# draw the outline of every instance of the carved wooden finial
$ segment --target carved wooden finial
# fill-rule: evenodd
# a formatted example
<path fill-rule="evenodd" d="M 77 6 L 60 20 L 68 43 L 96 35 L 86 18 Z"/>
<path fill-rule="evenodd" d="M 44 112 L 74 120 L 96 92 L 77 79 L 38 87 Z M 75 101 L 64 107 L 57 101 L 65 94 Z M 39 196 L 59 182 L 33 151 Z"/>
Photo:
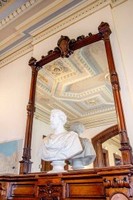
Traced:
<path fill-rule="evenodd" d="M 101 22 L 100 26 L 98 28 L 100 35 L 101 33 L 104 39 L 108 39 L 111 33 L 111 30 L 108 23 L 105 22 Z"/>
<path fill-rule="evenodd" d="M 37 71 L 39 71 L 42 67 L 41 68 L 38 64 L 37 66 L 37 61 L 34 57 L 30 57 L 32 58 L 29 60 L 29 66 Z"/>
<path fill-rule="evenodd" d="M 29 65 L 31 66 L 35 66 L 37 61 L 34 57 L 31 57 L 29 61 Z"/>
<path fill-rule="evenodd" d="M 72 49 L 71 51 L 69 47 L 70 41 L 69 37 L 65 36 L 61 36 L 61 38 L 59 39 L 57 44 L 61 52 L 61 57 L 68 57 L 73 53 Z"/>

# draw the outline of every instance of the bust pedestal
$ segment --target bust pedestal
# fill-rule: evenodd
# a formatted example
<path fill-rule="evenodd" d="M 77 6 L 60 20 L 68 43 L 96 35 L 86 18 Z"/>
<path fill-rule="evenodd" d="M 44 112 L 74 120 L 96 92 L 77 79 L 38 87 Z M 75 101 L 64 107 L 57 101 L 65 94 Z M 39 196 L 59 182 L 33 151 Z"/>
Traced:
<path fill-rule="evenodd" d="M 53 169 L 47 172 L 50 173 L 55 173 L 66 172 L 68 171 L 64 169 L 64 168 L 66 164 L 64 160 L 55 160 L 57 161 L 52 161 L 51 165 L 53 166 Z"/>

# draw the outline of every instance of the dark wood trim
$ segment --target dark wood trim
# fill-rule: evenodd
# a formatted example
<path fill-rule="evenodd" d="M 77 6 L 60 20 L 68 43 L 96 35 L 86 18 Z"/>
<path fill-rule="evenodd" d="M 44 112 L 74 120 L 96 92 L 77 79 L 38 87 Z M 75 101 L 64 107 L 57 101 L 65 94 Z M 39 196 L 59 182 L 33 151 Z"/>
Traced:
<path fill-rule="evenodd" d="M 30 159 L 31 159 L 31 146 L 32 134 L 33 120 L 35 109 L 35 102 L 36 84 L 38 72 L 40 68 L 37 66 L 36 65 L 36 59 L 32 58 L 31 58 L 29 62 L 30 67 L 31 65 L 32 73 L 30 89 L 29 101 L 27 107 L 27 121 L 26 125 L 25 140 L 24 144 L 22 160 L 20 162 L 20 174 L 26 174 L 30 172 L 31 172 L 31 167 L 32 163 Z"/>
<path fill-rule="evenodd" d="M 114 62 L 113 57 L 110 40 L 109 39 L 105 33 L 104 32 L 103 38 L 104 36 L 104 41 L 107 55 L 108 65 L 109 65 L 110 77 L 112 85 L 114 100 L 116 111 L 119 132 L 121 145 L 121 149 L 123 164 L 128 164 L 132 163 L 132 151 L 129 140 L 127 133 L 127 132 L 124 115 L 121 98 L 120 93 L 120 87 L 117 73 L 116 71 Z"/>

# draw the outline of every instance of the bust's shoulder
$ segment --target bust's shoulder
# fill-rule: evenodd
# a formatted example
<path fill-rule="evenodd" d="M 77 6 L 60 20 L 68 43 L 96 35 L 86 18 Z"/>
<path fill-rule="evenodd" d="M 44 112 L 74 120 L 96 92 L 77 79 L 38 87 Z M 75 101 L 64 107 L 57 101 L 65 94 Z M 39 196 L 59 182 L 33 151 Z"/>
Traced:
<path fill-rule="evenodd" d="M 72 137 L 79 138 L 78 134 L 76 132 L 72 131 L 68 131 L 66 135 L 69 135 L 72 139 Z"/>

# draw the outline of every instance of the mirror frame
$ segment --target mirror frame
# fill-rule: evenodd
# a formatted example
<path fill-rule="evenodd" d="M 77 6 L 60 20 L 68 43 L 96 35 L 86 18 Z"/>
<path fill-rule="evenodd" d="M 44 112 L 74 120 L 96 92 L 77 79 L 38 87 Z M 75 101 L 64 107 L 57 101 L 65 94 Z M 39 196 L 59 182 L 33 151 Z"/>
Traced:
<path fill-rule="evenodd" d="M 42 56 L 41 60 L 37 61 L 36 59 L 32 57 L 29 61 L 29 66 L 31 67 L 32 71 L 31 83 L 30 90 L 29 101 L 27 107 L 27 119 L 25 137 L 23 152 L 22 159 L 20 162 L 20 174 L 26 174 L 30 172 L 31 172 L 31 168 L 32 164 L 31 160 L 31 150 L 32 132 L 33 120 L 35 109 L 35 96 L 36 86 L 38 71 L 46 64 L 60 57 L 68 57 L 76 50 L 80 48 L 88 45 L 95 42 L 102 40 L 104 41 L 107 58 L 110 75 L 111 84 L 112 84 L 113 93 L 118 124 L 118 131 L 120 136 L 120 140 L 121 148 L 120 148 L 122 155 L 122 160 L 124 165 L 133 163 L 132 162 L 132 151 L 127 134 L 124 116 L 121 99 L 120 93 L 120 89 L 118 77 L 115 67 L 112 51 L 111 47 L 110 38 L 111 31 L 108 23 L 104 22 L 101 22 L 100 26 L 98 28 L 98 33 L 96 34 L 89 33 L 86 37 L 82 35 L 77 38 L 77 40 L 74 39 L 70 40 L 69 37 L 65 36 L 61 36 L 57 44 L 59 46 L 54 49 L 55 50 L 50 50 L 46 56 Z"/>

